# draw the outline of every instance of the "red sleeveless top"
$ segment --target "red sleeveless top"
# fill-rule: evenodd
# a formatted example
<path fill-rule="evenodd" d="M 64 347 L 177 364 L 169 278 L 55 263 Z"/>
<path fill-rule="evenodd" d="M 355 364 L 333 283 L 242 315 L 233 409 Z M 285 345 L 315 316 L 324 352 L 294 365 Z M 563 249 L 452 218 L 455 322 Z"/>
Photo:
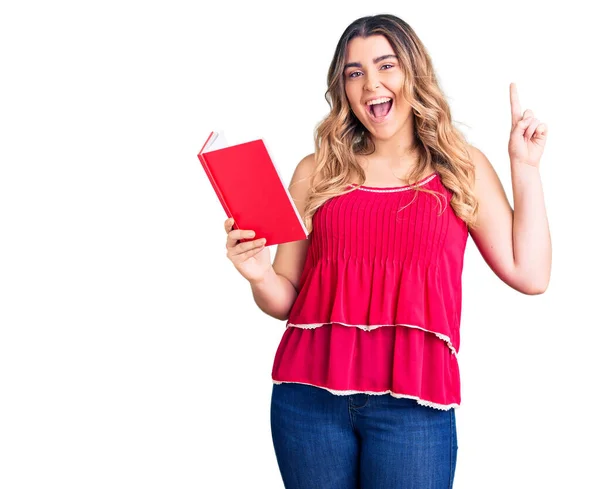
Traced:
<path fill-rule="evenodd" d="M 350 185 L 356 188 L 352 192 L 329 199 L 313 214 L 313 229 L 296 300 L 292 308 L 274 360 L 272 379 L 274 383 L 289 382 L 308 384 L 326 389 L 335 394 L 370 393 L 412 398 L 422 405 L 445 410 L 460 406 L 460 378 L 457 357 L 460 342 L 461 278 L 468 231 L 465 223 L 457 217 L 449 203 L 452 193 L 442 185 L 439 174 L 435 173 L 415 184 L 438 193 L 434 195 L 416 190 L 410 186 L 384 188 Z"/>

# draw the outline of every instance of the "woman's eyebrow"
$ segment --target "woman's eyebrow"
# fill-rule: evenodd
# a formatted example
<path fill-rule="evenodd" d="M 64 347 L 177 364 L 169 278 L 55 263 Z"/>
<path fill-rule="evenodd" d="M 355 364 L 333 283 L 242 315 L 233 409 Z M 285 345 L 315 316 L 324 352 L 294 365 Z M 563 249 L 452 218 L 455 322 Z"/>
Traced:
<path fill-rule="evenodd" d="M 373 63 L 375 64 L 385 59 L 392 58 L 398 59 L 396 55 L 392 54 L 387 54 L 375 58 L 373 59 Z M 344 70 L 350 67 L 355 67 L 362 68 L 362 64 L 358 62 L 351 62 L 344 65 Z"/>

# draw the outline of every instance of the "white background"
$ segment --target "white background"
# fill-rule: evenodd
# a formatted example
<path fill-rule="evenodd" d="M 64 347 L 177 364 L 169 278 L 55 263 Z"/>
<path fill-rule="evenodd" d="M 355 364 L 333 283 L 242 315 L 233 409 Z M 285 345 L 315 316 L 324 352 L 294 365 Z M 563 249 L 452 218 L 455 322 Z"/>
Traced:
<path fill-rule="evenodd" d="M 599 487 L 598 459 L 598 240 L 598 78 L 595 69 L 599 40 L 596 18 L 579 2 L 442 3 L 362 0 L 358 2 L 205 2 L 3 2 L 0 12 L 1 85 L 0 96 L 0 488 L 115 488 L 283 487 L 272 446 L 269 421 L 272 361 L 285 324 L 262 313 L 253 301 L 250 287 L 225 256 L 224 214 L 196 156 L 210 130 L 225 128 L 231 144 L 264 137 L 287 185 L 301 157 L 313 152 L 313 129 L 329 110 L 324 98 L 327 70 L 342 30 L 359 16 L 391 12 L 409 22 L 427 47 L 458 128 L 491 160 L 512 200 L 507 146 L 510 127 L 509 83 L 516 82 L 522 105 L 550 127 L 541 167 L 554 250 L 552 281 L 545 295 L 529 297 L 510 289 L 491 272 L 469 239 L 465 264 L 461 351 L 462 405 L 457 411 L 459 453 L 454 488 Z"/>

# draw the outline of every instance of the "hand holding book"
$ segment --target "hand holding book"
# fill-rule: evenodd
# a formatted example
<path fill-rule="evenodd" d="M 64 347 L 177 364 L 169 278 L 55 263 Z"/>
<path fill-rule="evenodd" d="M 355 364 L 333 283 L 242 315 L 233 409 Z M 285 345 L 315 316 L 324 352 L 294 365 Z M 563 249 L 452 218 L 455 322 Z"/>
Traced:
<path fill-rule="evenodd" d="M 227 252 L 227 256 L 234 265 L 240 274 L 250 282 L 259 281 L 263 279 L 272 266 L 271 262 L 270 251 L 265 245 L 265 238 L 255 239 L 254 231 L 250 230 L 242 230 L 238 229 L 232 230 L 234 220 L 230 218 L 225 221 L 225 230 L 228 236 L 226 244 Z M 253 241 L 239 242 L 241 238 L 251 239 Z"/>
<path fill-rule="evenodd" d="M 261 139 L 208 151 L 220 134 L 212 131 L 198 155 L 199 159 L 214 190 L 229 218 L 233 217 L 236 229 L 253 230 L 257 239 L 266 238 L 266 246 L 307 239 L 308 233 L 287 188 L 284 184 L 263 140 Z M 240 241 L 245 242 L 247 238 L 241 237 Z"/>

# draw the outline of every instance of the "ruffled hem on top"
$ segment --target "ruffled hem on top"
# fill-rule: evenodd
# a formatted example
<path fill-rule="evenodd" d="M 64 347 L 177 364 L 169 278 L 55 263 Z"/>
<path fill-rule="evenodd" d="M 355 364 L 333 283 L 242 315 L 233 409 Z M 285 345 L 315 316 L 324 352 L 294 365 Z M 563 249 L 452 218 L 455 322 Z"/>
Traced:
<path fill-rule="evenodd" d="M 458 353 L 460 339 L 458 329 L 460 310 L 450 305 L 461 303 L 452 295 L 459 293 L 442 286 L 439 268 L 434 264 L 425 264 L 418 262 L 399 263 L 391 260 L 363 260 L 352 258 L 345 260 L 334 260 L 321 258 L 303 275 L 300 291 L 292 308 L 286 325 L 307 329 L 333 323 L 355 327 L 368 331 L 380 328 L 400 325 L 429 332 L 442 339 L 454 354 Z"/>
<path fill-rule="evenodd" d="M 323 325 L 313 329 L 293 327 L 288 327 L 284 333 L 276 354 L 271 378 L 275 383 L 286 382 L 302 383 L 324 388 L 335 394 L 367 393 L 372 394 L 390 394 L 396 397 L 414 398 L 420 404 L 440 409 L 448 409 L 460 406 L 460 375 L 456 355 L 436 336 L 420 329 L 397 326 L 382 327 L 369 331 L 334 323 Z"/>

